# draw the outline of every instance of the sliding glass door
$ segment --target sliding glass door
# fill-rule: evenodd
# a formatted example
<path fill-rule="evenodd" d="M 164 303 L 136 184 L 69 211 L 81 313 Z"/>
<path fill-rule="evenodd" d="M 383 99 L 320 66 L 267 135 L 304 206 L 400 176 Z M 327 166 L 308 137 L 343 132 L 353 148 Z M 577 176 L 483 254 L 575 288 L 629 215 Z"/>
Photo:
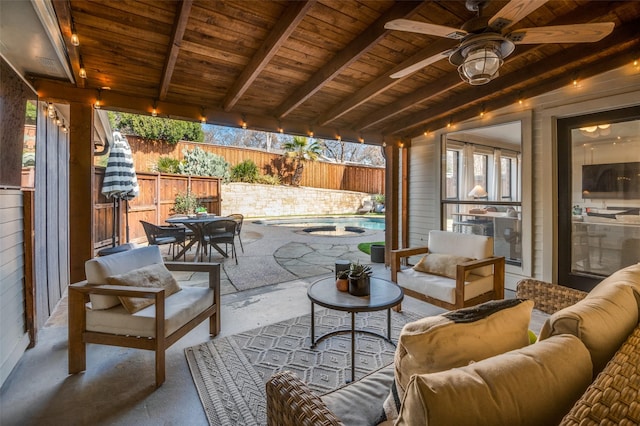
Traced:
<path fill-rule="evenodd" d="M 558 120 L 558 209 L 558 267 L 559 283 L 588 291 L 604 278 L 621 268 L 640 261 L 640 106 L 618 110 Z"/>

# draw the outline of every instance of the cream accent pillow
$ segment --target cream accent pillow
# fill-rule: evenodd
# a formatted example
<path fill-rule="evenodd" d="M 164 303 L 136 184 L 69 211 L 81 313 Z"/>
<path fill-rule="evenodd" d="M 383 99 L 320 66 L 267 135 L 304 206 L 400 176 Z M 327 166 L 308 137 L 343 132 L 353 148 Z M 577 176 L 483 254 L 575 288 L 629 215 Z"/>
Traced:
<path fill-rule="evenodd" d="M 558 424 L 588 387 L 592 379 L 592 365 L 588 351 L 579 339 L 571 335 L 558 335 L 532 345 L 476 362 L 464 367 L 431 374 L 414 375 L 409 382 L 396 425 L 485 425 L 489 426 L 502 425 L 536 426 Z"/>
<path fill-rule="evenodd" d="M 446 254 L 428 253 L 412 268 L 419 272 L 423 272 L 447 277 L 455 279 L 457 271 L 457 265 L 463 263 L 467 262 L 474 259 L 466 257 Z"/>
<path fill-rule="evenodd" d="M 473 307 L 456 310 L 441 315 L 428 317 L 406 324 L 403 328 L 399 337 L 394 359 L 395 373 L 391 392 L 383 407 L 386 419 L 396 418 L 398 408 L 410 379 L 412 375 L 438 372 L 461 366 L 529 345 L 529 324 L 534 302 L 529 300 L 507 299 L 498 301 L 491 301 Z"/>
<path fill-rule="evenodd" d="M 167 297 L 181 290 L 181 289 L 174 277 L 163 264 L 152 264 L 123 274 L 112 276 L 106 278 L 108 284 L 115 285 L 138 287 L 155 288 L 165 288 L 165 297 Z M 132 314 L 142 309 L 155 303 L 154 299 L 133 297 L 119 296 L 120 301 L 127 311 Z"/>

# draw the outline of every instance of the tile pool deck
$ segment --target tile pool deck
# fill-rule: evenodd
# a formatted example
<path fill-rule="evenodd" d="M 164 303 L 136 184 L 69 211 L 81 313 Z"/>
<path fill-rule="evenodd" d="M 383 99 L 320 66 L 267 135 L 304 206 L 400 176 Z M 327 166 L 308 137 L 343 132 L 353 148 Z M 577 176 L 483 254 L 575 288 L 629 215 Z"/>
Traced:
<path fill-rule="evenodd" d="M 255 223 L 253 219 L 245 219 L 241 236 L 244 248 L 244 254 L 237 241 L 238 266 L 232 260 L 219 257 L 212 257 L 211 262 L 221 262 L 223 271 L 221 285 L 223 295 L 298 279 L 306 279 L 333 273 L 335 260 L 340 259 L 370 263 L 370 256 L 358 250 L 357 245 L 362 242 L 375 242 L 384 241 L 384 230 L 367 230 L 363 233 L 340 236 L 331 236 L 315 235 L 304 232 L 301 227 L 269 226 Z M 182 282 L 191 282 L 195 285 L 205 284 L 204 276 L 184 274 L 177 279 Z M 187 253 L 187 260 L 193 260 L 194 252 Z M 378 264 L 382 269 L 384 265 Z M 166 254 L 165 248 L 162 253 Z"/>

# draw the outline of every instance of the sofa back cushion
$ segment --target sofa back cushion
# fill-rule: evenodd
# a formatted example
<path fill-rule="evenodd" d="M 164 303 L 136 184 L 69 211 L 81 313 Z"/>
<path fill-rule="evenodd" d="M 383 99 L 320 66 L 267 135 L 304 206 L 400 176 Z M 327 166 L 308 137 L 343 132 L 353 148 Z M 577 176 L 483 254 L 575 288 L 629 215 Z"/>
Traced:
<path fill-rule="evenodd" d="M 408 385 L 396 425 L 529 425 L 533 426 L 558 424 L 575 402 L 586 389 L 592 380 L 592 366 L 589 353 L 580 340 L 572 335 L 558 335 L 526 347 L 495 356 L 466 366 L 436 373 L 413 376 Z"/>
<path fill-rule="evenodd" d="M 581 339 L 591 354 L 594 370 L 594 377 L 601 371 L 638 323 L 640 296 L 636 290 L 637 283 L 640 283 L 640 265 L 635 265 L 616 272 L 604 280 L 593 289 L 584 299 L 551 315 L 544 324 L 539 337 L 542 340 L 554 335 L 569 333 Z"/>
<path fill-rule="evenodd" d="M 491 237 L 471 234 L 466 234 L 436 230 L 430 230 L 429 235 L 428 247 L 430 253 L 449 254 L 474 259 L 483 259 L 493 256 L 493 240 Z M 490 266 L 475 269 L 472 273 L 482 276 L 487 276 L 492 275 L 494 269 Z"/>
<path fill-rule="evenodd" d="M 164 263 L 158 246 L 153 245 L 151 246 L 143 247 L 111 255 L 88 260 L 85 264 L 85 271 L 88 285 L 107 284 L 107 277 L 121 274 L 153 264 L 160 263 Z M 117 296 L 92 295 L 90 297 L 91 309 L 108 309 L 121 303 Z"/>

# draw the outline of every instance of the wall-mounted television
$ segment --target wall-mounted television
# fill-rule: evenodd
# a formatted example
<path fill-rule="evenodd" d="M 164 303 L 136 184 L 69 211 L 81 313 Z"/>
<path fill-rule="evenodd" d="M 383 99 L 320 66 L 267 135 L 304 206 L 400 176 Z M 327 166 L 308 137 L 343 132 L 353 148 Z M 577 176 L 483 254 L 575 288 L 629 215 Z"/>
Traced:
<path fill-rule="evenodd" d="M 640 162 L 621 163 L 582 165 L 582 197 L 586 199 L 604 198 L 619 199 L 640 199 Z"/>

